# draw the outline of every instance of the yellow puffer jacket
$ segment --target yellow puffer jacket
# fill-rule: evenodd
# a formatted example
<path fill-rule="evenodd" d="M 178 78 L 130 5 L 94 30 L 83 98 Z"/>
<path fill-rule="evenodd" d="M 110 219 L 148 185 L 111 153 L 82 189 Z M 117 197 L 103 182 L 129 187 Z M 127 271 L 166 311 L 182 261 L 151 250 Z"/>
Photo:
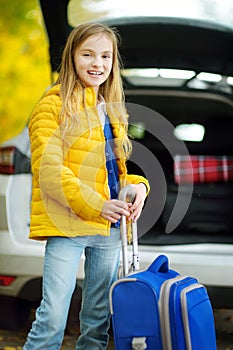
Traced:
<path fill-rule="evenodd" d="M 80 111 L 78 126 L 67 133 L 64 140 L 60 132 L 59 117 L 61 108 L 60 85 L 55 85 L 45 95 L 36 106 L 31 116 L 29 124 L 29 132 L 31 144 L 32 162 L 33 184 L 31 211 L 30 238 L 37 239 L 45 239 L 49 236 L 68 236 L 72 237 L 86 235 L 109 235 L 110 222 L 100 216 L 104 202 L 110 197 L 105 155 L 105 141 L 103 131 L 96 108 L 96 96 L 93 88 L 86 88 L 84 92 L 86 109 Z M 123 126 L 110 115 L 116 146 L 117 161 L 121 186 L 129 184 L 143 182 L 149 188 L 147 180 L 141 176 L 127 175 L 125 161 L 121 154 L 121 144 L 125 132 Z"/>

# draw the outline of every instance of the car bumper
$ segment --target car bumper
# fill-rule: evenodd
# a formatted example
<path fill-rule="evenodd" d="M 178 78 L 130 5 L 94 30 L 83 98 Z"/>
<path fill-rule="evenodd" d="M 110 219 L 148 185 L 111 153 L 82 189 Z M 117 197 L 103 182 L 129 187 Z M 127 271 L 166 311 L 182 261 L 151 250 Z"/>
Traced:
<path fill-rule="evenodd" d="M 200 282 L 207 286 L 229 287 L 233 287 L 233 245 L 217 244 L 192 244 L 188 245 L 158 246 L 139 245 L 140 259 L 140 267 L 143 269 L 148 267 L 159 254 L 164 254 L 168 256 L 170 263 L 170 268 L 175 270 L 182 274 L 196 277 Z"/>
<path fill-rule="evenodd" d="M 42 278 L 43 272 L 43 262 L 44 258 L 45 242 L 36 241 L 28 240 L 22 244 L 14 240 L 11 236 L 8 231 L 0 231 L 0 239 L 1 243 L 0 248 L 0 275 L 10 276 L 14 276 L 15 278 L 11 284 L 5 286 L 0 284 L 0 295 L 4 295 L 16 297 L 19 296 L 21 291 L 26 284 L 33 280 L 38 278 Z M 84 277 L 84 259 L 82 256 L 80 263 L 79 268 L 77 272 L 77 280 L 82 281 Z"/>

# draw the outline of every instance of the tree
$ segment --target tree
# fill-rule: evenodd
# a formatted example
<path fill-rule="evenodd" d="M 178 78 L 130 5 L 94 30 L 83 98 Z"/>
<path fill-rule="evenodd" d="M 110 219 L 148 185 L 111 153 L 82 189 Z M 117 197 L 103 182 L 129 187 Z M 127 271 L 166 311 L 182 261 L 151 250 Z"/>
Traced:
<path fill-rule="evenodd" d="M 50 70 L 48 52 L 48 45 L 40 8 L 36 0 L 14 1 L 1 0 L 1 17 L 0 26 L 1 34 L 0 38 L 1 76 L 0 84 L 1 88 L 0 99 L 0 143 L 16 135 L 23 129 L 26 124 L 33 106 L 41 96 L 50 83 Z"/>

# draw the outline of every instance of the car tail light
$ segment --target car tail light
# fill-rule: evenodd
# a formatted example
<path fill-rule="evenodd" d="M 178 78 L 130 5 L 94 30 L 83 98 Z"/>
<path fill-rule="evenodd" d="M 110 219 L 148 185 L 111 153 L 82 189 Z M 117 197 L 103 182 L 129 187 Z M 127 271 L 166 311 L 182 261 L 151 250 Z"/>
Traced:
<path fill-rule="evenodd" d="M 0 286 L 4 286 L 5 287 L 10 286 L 15 279 L 17 277 L 13 276 L 0 275 Z"/>
<path fill-rule="evenodd" d="M 10 146 L 6 147 L 1 147 L 0 150 L 0 173 L 3 174 L 13 174 L 15 171 L 14 161 L 14 157 L 16 149 L 17 148 L 13 146 Z"/>

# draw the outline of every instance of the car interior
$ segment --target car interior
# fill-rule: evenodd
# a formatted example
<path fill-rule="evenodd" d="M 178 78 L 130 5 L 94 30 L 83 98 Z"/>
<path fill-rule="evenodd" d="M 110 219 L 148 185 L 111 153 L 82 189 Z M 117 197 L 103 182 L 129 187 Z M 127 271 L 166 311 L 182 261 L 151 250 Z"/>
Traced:
<path fill-rule="evenodd" d="M 174 149 L 174 157 L 170 154 L 164 145 L 155 137 L 148 132 L 144 132 L 144 137 L 136 141 L 141 142 L 153 152 L 161 165 L 165 174 L 167 183 L 167 191 L 165 204 L 159 220 L 154 225 L 140 240 L 140 244 L 154 245 L 203 243 L 207 242 L 214 243 L 233 243 L 233 238 L 232 234 L 233 224 L 232 210 L 233 204 L 233 140 L 232 136 L 233 120 L 233 102 L 228 95 L 207 91 L 183 90 L 151 90 L 143 91 L 126 89 L 127 101 L 146 106 L 160 113 L 176 127 L 185 123 L 202 125 L 205 131 L 203 139 L 199 142 L 193 141 L 185 141 L 190 155 L 188 160 L 186 155 L 178 154 L 179 150 Z M 181 194 L 184 201 L 189 186 L 193 185 L 193 191 L 191 201 L 185 216 L 173 232 L 166 234 L 165 228 L 176 200 L 179 183 Z M 132 172 L 135 170 L 134 165 L 130 164 Z M 177 166 L 180 173 L 177 177 Z"/>

